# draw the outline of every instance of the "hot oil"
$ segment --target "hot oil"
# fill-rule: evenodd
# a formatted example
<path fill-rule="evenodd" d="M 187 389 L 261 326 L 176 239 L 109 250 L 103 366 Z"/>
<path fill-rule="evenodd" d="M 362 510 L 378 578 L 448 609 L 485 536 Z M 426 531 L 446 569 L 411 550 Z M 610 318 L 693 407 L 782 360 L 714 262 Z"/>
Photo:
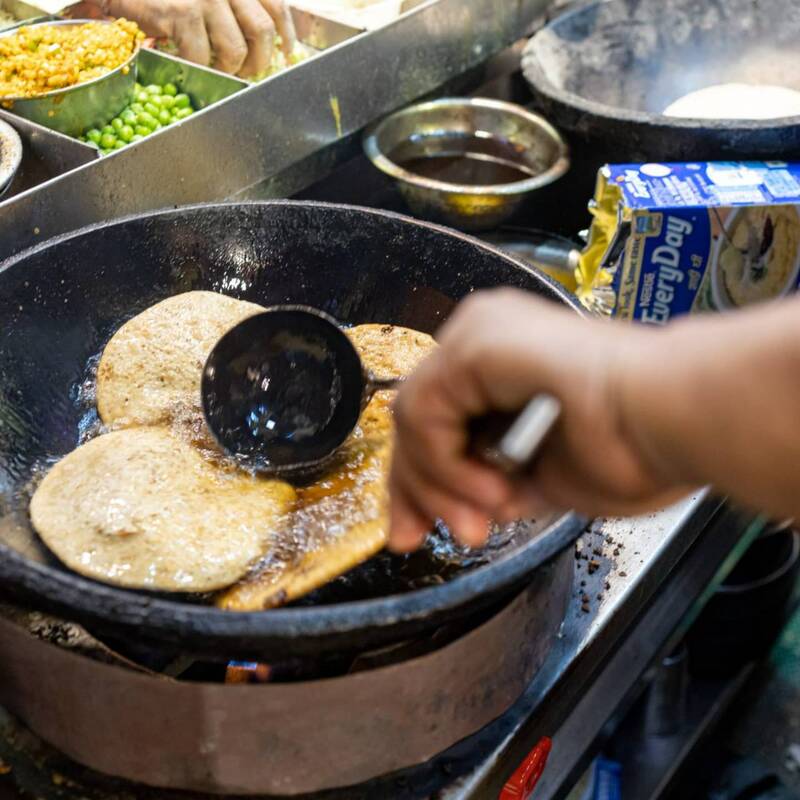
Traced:
<path fill-rule="evenodd" d="M 365 523 L 386 527 L 385 512 L 388 501 L 386 485 L 390 463 L 393 429 L 391 410 L 392 393 L 384 392 L 375 396 L 351 438 L 316 480 L 296 487 L 297 497 L 293 507 L 270 533 L 270 544 L 267 554 L 249 577 L 269 582 L 297 566 L 305 555 L 322 547 L 346 533 L 352 526 Z M 496 547 L 506 541 L 509 529 L 496 533 L 487 551 L 471 551 L 458 546 L 444 527 L 440 526 L 430 536 L 426 547 L 411 556 L 400 557 L 382 553 L 296 602 L 306 605 L 372 598 L 405 592 L 445 582 L 460 572 L 487 562 Z M 218 449 L 208 431 L 199 407 L 176 406 L 171 412 L 171 427 L 176 436 L 190 443 L 225 473 L 237 470 Z M 96 409 L 96 375 L 99 354 L 88 360 L 83 380 L 73 389 L 72 398 L 81 413 L 77 440 L 82 444 L 108 430 L 99 420 Z M 51 462 L 39 469 L 30 487 L 30 494 L 51 466 Z M 187 601 L 202 599 L 195 595 L 184 597 Z"/>
<path fill-rule="evenodd" d="M 388 154 L 388 158 L 402 168 L 416 175 L 441 182 L 470 186 L 491 186 L 509 184 L 530 179 L 544 172 L 544 165 L 538 161 L 535 155 L 522 146 L 502 137 L 487 133 L 456 135 L 451 134 L 416 136 L 402 143 Z"/>

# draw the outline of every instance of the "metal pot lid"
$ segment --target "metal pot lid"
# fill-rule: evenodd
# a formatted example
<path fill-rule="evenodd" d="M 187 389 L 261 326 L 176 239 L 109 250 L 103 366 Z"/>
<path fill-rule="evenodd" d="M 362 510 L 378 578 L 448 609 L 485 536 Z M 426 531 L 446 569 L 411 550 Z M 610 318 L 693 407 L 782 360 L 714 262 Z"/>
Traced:
<path fill-rule="evenodd" d="M 8 187 L 16 174 L 21 164 L 23 151 L 22 142 L 19 135 L 13 127 L 4 121 L 0 119 L 0 195 Z"/>

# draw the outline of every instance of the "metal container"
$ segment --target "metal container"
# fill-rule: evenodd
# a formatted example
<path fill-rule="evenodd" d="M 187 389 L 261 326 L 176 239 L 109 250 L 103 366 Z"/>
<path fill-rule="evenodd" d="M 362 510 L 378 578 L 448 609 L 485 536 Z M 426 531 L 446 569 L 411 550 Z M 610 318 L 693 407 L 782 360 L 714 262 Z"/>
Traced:
<path fill-rule="evenodd" d="M 16 197 L 27 190 L 60 175 L 95 161 L 99 155 L 97 149 L 81 142 L 9 113 L 0 109 L 0 121 L 4 121 L 14 127 L 22 142 L 22 159 L 20 167 L 15 176 L 7 186 L 4 194 L 0 193 L 0 218 Z"/>
<path fill-rule="evenodd" d="M 528 194 L 542 189 L 560 178 L 569 168 L 568 149 L 558 132 L 543 118 L 513 104 L 485 98 L 455 98 L 433 101 L 409 107 L 388 117 L 369 130 L 364 141 L 364 152 L 376 167 L 396 180 L 410 208 L 416 215 L 442 222 L 464 230 L 476 231 L 494 228 L 510 217 Z M 487 152 L 469 154 L 478 160 L 503 167 L 514 166 L 531 175 L 525 179 L 499 183 L 457 183 L 433 178 L 405 168 L 399 155 L 426 158 L 460 156 L 466 151 L 452 151 L 455 142 L 492 141 L 502 142 L 509 159 Z"/>
<path fill-rule="evenodd" d="M 138 53 L 137 47 L 130 57 L 115 69 L 95 79 L 70 87 L 49 92 L 36 97 L 0 97 L 0 105 L 18 115 L 37 123 L 71 136 L 79 136 L 90 127 L 101 127 L 122 110 L 132 100 L 136 78 L 136 57 Z M 98 21 L 84 20 L 62 20 L 53 22 L 44 22 L 30 27 L 53 26 L 74 26 Z M 1 34 L 7 36 L 15 35 L 13 30 Z"/>
<path fill-rule="evenodd" d="M 666 117 L 662 112 L 674 101 L 689 92 L 724 83 L 768 84 L 800 89 L 800 58 L 796 44 L 800 30 L 800 7 L 795 0 L 728 0 L 716 4 L 701 0 L 592 0 L 562 14 L 536 33 L 526 47 L 522 62 L 524 74 L 536 97 L 536 107 L 559 127 L 576 154 L 563 213 L 585 219 L 585 201 L 592 196 L 597 169 L 606 163 L 720 160 L 792 160 L 800 157 L 800 117 L 770 119 L 697 119 Z"/>
<path fill-rule="evenodd" d="M 21 163 L 23 150 L 20 136 L 10 124 L 0 120 L 0 198 L 8 187 L 16 174 Z"/>

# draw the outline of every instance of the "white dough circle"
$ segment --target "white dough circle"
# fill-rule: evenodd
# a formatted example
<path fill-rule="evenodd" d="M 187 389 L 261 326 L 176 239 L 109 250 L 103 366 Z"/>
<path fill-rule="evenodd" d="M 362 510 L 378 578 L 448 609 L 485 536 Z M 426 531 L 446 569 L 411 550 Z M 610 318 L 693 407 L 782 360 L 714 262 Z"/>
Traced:
<path fill-rule="evenodd" d="M 699 119 L 740 119 L 761 120 L 800 115 L 800 91 L 781 86 L 729 83 L 709 86 L 689 93 L 672 102 L 663 112 L 664 116 Z"/>

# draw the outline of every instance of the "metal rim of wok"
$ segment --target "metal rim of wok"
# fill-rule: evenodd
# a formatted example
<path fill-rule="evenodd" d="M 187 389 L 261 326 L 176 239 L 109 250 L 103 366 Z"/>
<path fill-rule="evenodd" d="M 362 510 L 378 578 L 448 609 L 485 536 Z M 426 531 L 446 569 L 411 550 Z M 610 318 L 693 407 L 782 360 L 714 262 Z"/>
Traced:
<path fill-rule="evenodd" d="M 682 129 L 686 131 L 717 131 L 729 133 L 740 131 L 744 133 L 765 130 L 780 132 L 781 129 L 795 129 L 800 123 L 800 115 L 789 116 L 758 120 L 736 119 L 712 119 L 673 117 L 662 114 L 609 105 L 591 100 L 556 86 L 550 79 L 548 72 L 542 65 L 537 52 L 540 37 L 544 36 L 568 19 L 586 15 L 614 0 L 596 0 L 557 16 L 533 35 L 524 48 L 522 59 L 523 74 L 530 87 L 555 105 L 583 112 L 613 122 L 632 122 L 644 125 Z"/>
<path fill-rule="evenodd" d="M 310 655 L 333 650 L 366 649 L 395 641 L 492 606 L 522 588 L 531 572 L 569 546 L 585 526 L 584 519 L 571 512 L 555 517 L 549 527 L 516 550 L 438 586 L 368 600 L 250 612 L 225 611 L 209 605 L 165 599 L 160 595 L 114 587 L 57 567 L 33 561 L 0 541 L 0 581 L 4 594 L 93 627 L 98 633 L 135 635 L 140 640 L 174 646 L 190 652 L 230 657 L 247 653 L 288 652 L 294 655 Z M 151 223 L 160 216 L 168 219 L 195 212 L 251 209 L 266 210 L 289 206 L 320 215 L 332 211 L 362 214 L 458 239 L 523 272 L 551 297 L 577 313 L 583 313 L 577 301 L 564 288 L 526 264 L 472 237 L 395 213 L 342 205 L 295 201 L 271 201 L 247 203 L 198 205 L 128 216 L 111 222 L 94 225 L 48 240 L 12 257 L 0 264 L 0 277 L 15 264 L 96 232 L 133 222 Z"/>

